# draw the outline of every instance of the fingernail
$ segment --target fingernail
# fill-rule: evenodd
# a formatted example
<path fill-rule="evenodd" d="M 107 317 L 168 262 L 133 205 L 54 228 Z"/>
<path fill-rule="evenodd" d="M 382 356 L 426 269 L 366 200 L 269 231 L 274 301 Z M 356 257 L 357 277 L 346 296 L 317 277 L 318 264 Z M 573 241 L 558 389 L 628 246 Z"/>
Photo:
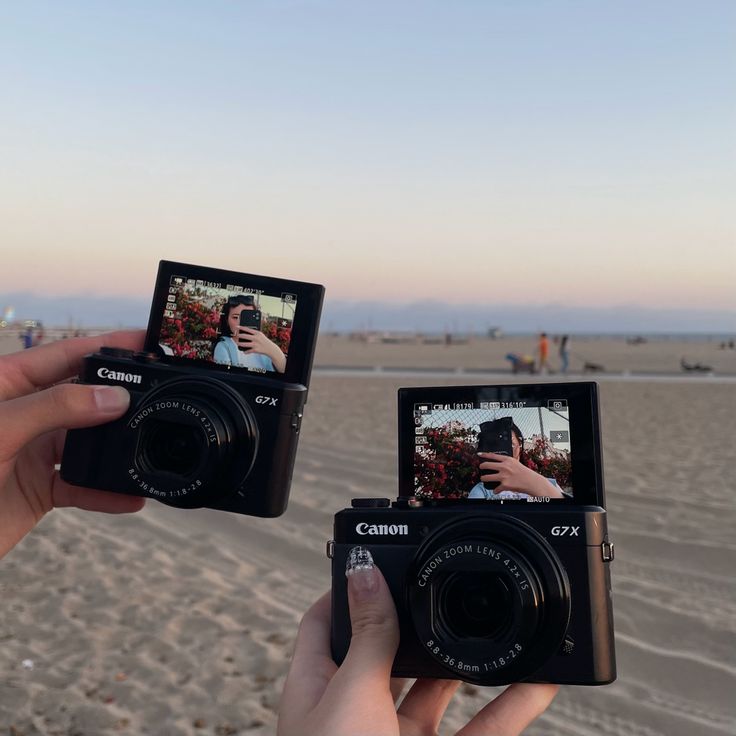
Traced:
<path fill-rule="evenodd" d="M 118 386 L 98 386 L 94 388 L 94 400 L 98 410 L 104 413 L 117 413 L 124 410 L 129 406 L 130 400 L 130 393 L 125 389 Z"/>
<path fill-rule="evenodd" d="M 348 584 L 358 599 L 371 597 L 378 589 L 378 574 L 370 551 L 362 546 L 356 546 L 350 550 L 346 563 L 346 575 L 348 579 Z"/>

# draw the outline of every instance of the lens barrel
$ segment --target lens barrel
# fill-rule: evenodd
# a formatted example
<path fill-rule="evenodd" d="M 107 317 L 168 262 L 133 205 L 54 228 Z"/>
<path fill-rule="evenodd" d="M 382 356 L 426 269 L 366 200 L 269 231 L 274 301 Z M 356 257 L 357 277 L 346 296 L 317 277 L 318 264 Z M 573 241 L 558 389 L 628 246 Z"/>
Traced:
<path fill-rule="evenodd" d="M 558 557 L 546 540 L 528 524 L 507 514 L 461 517 L 439 527 L 422 543 L 408 572 L 405 588 L 408 608 L 418 639 L 430 656 L 454 677 L 484 685 L 501 684 L 529 677 L 558 650 L 564 638 L 570 615 L 570 594 L 568 578 Z"/>
<path fill-rule="evenodd" d="M 259 434 L 255 417 L 246 400 L 226 383 L 209 377 L 183 377 L 162 383 L 144 396 L 126 426 L 136 433 L 135 449 L 129 473 L 138 491 L 170 505 L 185 508 L 193 508 L 212 503 L 236 491 L 244 482 L 254 463 L 258 448 Z"/>

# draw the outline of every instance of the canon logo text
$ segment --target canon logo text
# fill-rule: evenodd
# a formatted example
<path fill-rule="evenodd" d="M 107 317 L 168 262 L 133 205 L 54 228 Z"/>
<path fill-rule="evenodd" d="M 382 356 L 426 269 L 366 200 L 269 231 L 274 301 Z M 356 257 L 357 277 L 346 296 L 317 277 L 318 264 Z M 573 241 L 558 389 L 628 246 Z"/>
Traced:
<path fill-rule="evenodd" d="M 388 535 L 392 536 L 403 535 L 408 535 L 408 525 L 402 524 L 397 525 L 395 524 L 388 525 L 384 524 L 375 524 L 359 523 L 356 527 L 356 532 L 361 535 Z"/>
<path fill-rule="evenodd" d="M 119 381 L 124 383 L 141 384 L 142 380 L 142 376 L 140 375 L 111 370 L 104 367 L 100 367 L 97 372 L 98 377 L 109 380 Z"/>

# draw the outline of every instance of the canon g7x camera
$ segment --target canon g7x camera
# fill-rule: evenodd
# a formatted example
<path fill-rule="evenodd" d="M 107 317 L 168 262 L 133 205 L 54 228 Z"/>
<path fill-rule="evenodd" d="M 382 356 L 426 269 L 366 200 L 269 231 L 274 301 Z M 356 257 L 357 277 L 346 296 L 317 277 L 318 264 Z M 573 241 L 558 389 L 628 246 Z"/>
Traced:
<path fill-rule="evenodd" d="M 69 431 L 61 464 L 62 479 L 73 484 L 152 498 L 169 505 L 184 508 L 204 507 L 264 517 L 279 516 L 286 508 L 301 421 L 309 382 L 324 291 L 323 286 L 161 261 L 143 352 L 106 347 L 85 359 L 80 379 L 82 383 L 124 386 L 131 394 L 130 410 L 119 420 L 97 427 Z"/>
<path fill-rule="evenodd" d="M 399 394 L 399 499 L 359 499 L 335 516 L 334 540 L 327 544 L 332 561 L 332 650 L 336 663 L 344 659 L 351 639 L 346 587 L 346 561 L 354 546 L 367 548 L 385 577 L 398 609 L 401 638 L 392 673 L 397 677 L 454 678 L 481 685 L 499 685 L 519 681 L 585 685 L 607 684 L 616 678 L 609 565 L 614 555 L 606 524 L 596 383 L 551 384 L 400 389 Z"/>

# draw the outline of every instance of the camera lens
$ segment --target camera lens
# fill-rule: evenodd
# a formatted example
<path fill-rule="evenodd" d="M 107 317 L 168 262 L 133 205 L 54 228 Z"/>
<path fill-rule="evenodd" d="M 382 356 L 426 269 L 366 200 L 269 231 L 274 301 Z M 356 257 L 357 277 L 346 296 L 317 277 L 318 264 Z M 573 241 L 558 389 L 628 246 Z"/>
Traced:
<path fill-rule="evenodd" d="M 528 524 L 507 514 L 458 516 L 434 530 L 421 544 L 407 572 L 406 601 L 416 635 L 428 654 L 440 668 L 463 680 L 486 685 L 506 684 L 531 676 L 557 651 L 565 635 L 570 615 L 569 583 L 563 565 L 547 541 Z"/>
<path fill-rule="evenodd" d="M 186 508 L 217 504 L 225 497 L 234 493 L 242 486 L 254 463 L 259 443 L 259 432 L 253 412 L 242 396 L 229 385 L 213 377 L 180 377 L 162 383 L 144 396 L 126 425 L 137 433 L 130 476 L 140 492 L 170 505 Z"/>
<path fill-rule="evenodd" d="M 500 637 L 509 628 L 512 618 L 513 603 L 508 581 L 501 574 L 491 573 L 459 572 L 450 575 L 439 593 L 439 613 L 450 636 L 459 639 L 471 637 L 488 639 Z"/>
<path fill-rule="evenodd" d="M 142 464 L 151 474 L 166 473 L 179 475 L 185 478 L 193 475 L 199 464 L 206 446 L 206 439 L 202 431 L 195 427 L 162 420 L 153 420 L 142 431 L 141 445 L 142 449 L 141 458 Z"/>

